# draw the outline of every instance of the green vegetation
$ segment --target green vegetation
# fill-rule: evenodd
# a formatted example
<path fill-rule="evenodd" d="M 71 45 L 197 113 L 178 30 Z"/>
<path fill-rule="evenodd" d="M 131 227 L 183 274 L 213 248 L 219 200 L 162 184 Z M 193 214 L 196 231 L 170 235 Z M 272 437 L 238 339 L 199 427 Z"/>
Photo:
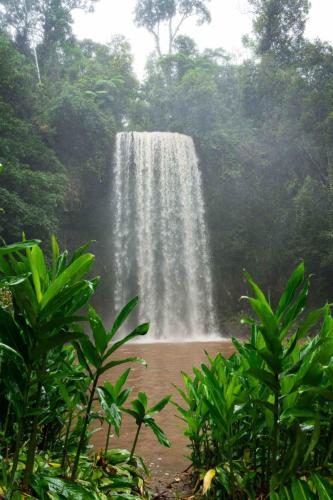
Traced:
<path fill-rule="evenodd" d="M 332 420 L 333 416 L 332 386 L 333 382 L 333 321 L 329 305 L 303 314 L 309 290 L 309 278 L 304 276 L 303 262 L 295 269 L 274 311 L 264 294 L 247 273 L 246 276 L 255 297 L 246 297 L 257 319 L 246 318 L 242 321 L 251 327 L 250 339 L 243 343 L 233 339 L 236 352 L 227 360 L 220 353 L 215 359 L 208 357 L 208 363 L 193 369 L 194 375 L 183 374 L 184 388 L 178 390 L 185 402 L 184 406 L 176 405 L 186 425 L 186 435 L 191 439 L 191 459 L 199 476 L 203 481 L 203 491 L 211 498 L 270 498 L 274 500 L 295 499 L 332 498 L 333 464 L 332 460 L 333 444 Z"/>
<path fill-rule="evenodd" d="M 108 494 L 119 492 L 119 498 L 149 497 L 149 492 L 145 492 L 144 475 L 147 471 L 142 461 L 134 455 L 134 445 L 131 453 L 124 450 L 109 450 L 110 429 L 104 453 L 96 457 L 87 454 L 90 434 L 89 425 L 97 418 L 113 425 L 119 436 L 122 411 L 133 412 L 123 407 L 130 393 L 130 387 L 120 392 L 126 381 L 130 368 L 112 385 L 106 382 L 103 389 L 98 386 L 100 376 L 114 367 L 131 362 L 145 363 L 143 359 L 135 357 L 115 359 L 114 354 L 123 345 L 138 336 L 147 334 L 149 327 L 147 323 L 137 326 L 131 333 L 114 342 L 115 336 L 138 302 L 136 297 L 120 311 L 110 330 L 106 329 L 93 307 L 89 305 L 87 317 L 82 310 L 95 292 L 98 280 L 86 277 L 94 261 L 94 256 L 87 252 L 88 245 L 78 248 L 70 259 L 67 251 L 61 253 L 53 236 L 50 266 L 37 240 L 24 241 L 0 248 L 0 287 L 10 291 L 10 301 L 6 295 L 1 297 L 0 314 L 0 460 L 0 492 L 8 498 L 21 498 L 19 491 L 30 494 L 30 498 L 107 498 Z M 135 444 L 142 423 L 151 427 L 162 445 L 171 446 L 163 432 L 155 423 L 151 415 L 162 410 L 171 398 L 167 397 L 149 410 L 144 406 L 145 414 L 137 419 L 138 431 L 135 437 Z M 79 324 L 89 322 L 92 332 L 90 337 Z M 101 410 L 94 403 L 97 389 L 100 395 Z M 134 400 L 131 405 L 139 411 L 138 402 Z M 143 393 L 139 393 L 139 400 L 148 397 Z"/>

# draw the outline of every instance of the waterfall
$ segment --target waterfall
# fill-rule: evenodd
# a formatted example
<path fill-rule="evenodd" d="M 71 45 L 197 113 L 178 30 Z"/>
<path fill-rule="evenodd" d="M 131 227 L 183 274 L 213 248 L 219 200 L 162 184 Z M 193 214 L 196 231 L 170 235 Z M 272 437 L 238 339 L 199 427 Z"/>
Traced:
<path fill-rule="evenodd" d="M 117 311 L 135 295 L 139 295 L 139 321 L 150 321 L 150 330 L 152 338 L 194 338 L 214 331 L 214 313 L 212 291 L 212 283 L 200 172 L 192 138 L 178 133 L 154 132 L 123 132 L 117 134 L 112 188 L 113 224 L 114 302 Z"/>

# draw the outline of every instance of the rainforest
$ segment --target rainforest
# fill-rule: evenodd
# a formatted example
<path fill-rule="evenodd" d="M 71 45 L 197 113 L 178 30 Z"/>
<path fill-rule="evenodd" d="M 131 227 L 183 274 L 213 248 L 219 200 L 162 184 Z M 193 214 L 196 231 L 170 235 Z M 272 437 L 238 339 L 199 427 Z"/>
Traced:
<path fill-rule="evenodd" d="M 320 34 L 330 9 L 316 0 L 243 0 L 234 10 L 249 21 L 250 31 L 241 33 L 239 54 L 223 46 L 224 34 L 211 46 L 202 41 L 200 30 L 211 29 L 228 16 L 227 2 L 215 0 L 0 0 L 0 499 L 172 499 L 329 499 L 333 497 L 333 325 L 331 310 L 333 290 L 333 41 Z M 134 41 L 113 28 L 112 21 L 128 6 Z M 111 15 L 107 43 L 99 40 L 98 10 Z M 82 15 L 95 29 L 92 39 L 81 36 Z M 137 69 L 140 52 L 146 54 L 145 42 L 151 43 L 143 70 Z M 241 20 L 235 15 L 228 20 L 232 32 Z M 310 35 L 309 22 L 313 26 L 318 15 L 316 36 Z"/>

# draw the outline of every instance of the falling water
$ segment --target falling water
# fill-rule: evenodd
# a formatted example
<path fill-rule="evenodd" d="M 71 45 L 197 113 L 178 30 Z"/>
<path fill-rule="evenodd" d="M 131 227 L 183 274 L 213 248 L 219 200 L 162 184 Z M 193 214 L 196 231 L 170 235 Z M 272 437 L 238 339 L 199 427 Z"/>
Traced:
<path fill-rule="evenodd" d="M 140 295 L 139 320 L 151 322 L 151 335 L 155 338 L 193 338 L 212 332 L 214 328 L 212 286 L 201 179 L 193 141 L 190 137 L 176 133 L 125 132 L 117 134 L 113 184 L 114 231 L 113 235 L 115 288 L 114 297 L 115 310 L 119 310 L 134 295 Z"/>

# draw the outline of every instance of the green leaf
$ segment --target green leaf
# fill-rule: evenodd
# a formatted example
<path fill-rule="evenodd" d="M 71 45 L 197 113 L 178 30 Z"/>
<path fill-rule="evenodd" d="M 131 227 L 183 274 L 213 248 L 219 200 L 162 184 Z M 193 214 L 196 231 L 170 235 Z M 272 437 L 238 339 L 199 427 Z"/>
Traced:
<path fill-rule="evenodd" d="M 314 484 L 316 488 L 319 499 L 320 500 L 331 500 L 333 497 L 333 489 L 330 485 L 328 481 L 318 474 L 312 474 L 310 478 Z"/>
<path fill-rule="evenodd" d="M 95 242 L 97 240 L 89 240 L 89 241 L 81 246 L 75 250 L 71 260 L 70 263 L 74 262 L 76 260 L 87 251 L 91 244 Z"/>
<path fill-rule="evenodd" d="M 156 423 L 152 417 L 148 415 L 146 415 L 144 419 L 144 424 L 150 428 L 158 439 L 159 443 L 166 447 L 170 447 L 171 445 L 170 441 L 168 439 L 163 431 Z"/>
<path fill-rule="evenodd" d="M 59 255 L 59 247 L 55 235 L 52 235 L 51 238 L 52 259 L 52 280 L 54 280 L 56 276 L 57 272 L 57 267 Z"/>
<path fill-rule="evenodd" d="M 161 411 L 169 402 L 171 398 L 171 396 L 169 395 L 160 400 L 157 404 L 150 408 L 148 411 L 149 414 L 153 414 Z"/>
<path fill-rule="evenodd" d="M 88 316 L 90 325 L 92 330 L 96 348 L 97 348 L 99 354 L 103 354 L 108 345 L 108 341 L 107 334 L 100 317 L 95 310 L 91 305 L 89 305 L 88 312 Z"/>
<path fill-rule="evenodd" d="M 19 276 L 7 276 L 0 279 L 0 288 L 7 287 L 15 286 L 20 284 L 22 283 L 31 276 L 31 273 L 27 273 Z"/>
<path fill-rule="evenodd" d="M 281 360 L 270 352 L 268 349 L 258 349 L 257 352 L 259 355 L 265 362 L 272 371 L 277 374 L 281 372 Z"/>
<path fill-rule="evenodd" d="M 131 340 L 136 337 L 144 335 L 148 332 L 149 328 L 149 323 L 145 323 L 138 326 L 129 334 L 122 339 L 115 343 L 110 347 L 106 353 L 103 358 L 103 360 L 105 360 L 113 353 L 117 350 L 123 345 Z"/>
<path fill-rule="evenodd" d="M 315 420 L 314 427 L 309 445 L 305 454 L 304 461 L 304 463 L 306 463 L 310 457 L 311 454 L 317 445 L 320 437 L 320 417 L 317 413 Z"/>
<path fill-rule="evenodd" d="M 251 368 L 246 372 L 250 375 L 254 377 L 262 382 L 266 385 L 274 392 L 279 388 L 278 382 L 277 381 L 271 373 L 266 371 L 266 370 L 255 368 Z"/>
<path fill-rule="evenodd" d="M 144 417 L 145 417 L 146 411 L 145 405 L 138 399 L 136 399 L 130 402 L 130 403 L 133 409 L 136 413 L 137 423 L 142 422 Z"/>
<path fill-rule="evenodd" d="M 37 300 L 38 303 L 40 303 L 43 297 L 41 280 L 43 279 L 43 274 L 45 270 L 45 261 L 44 266 L 42 265 L 43 255 L 41 250 L 38 245 L 30 249 L 26 250 L 29 263 L 30 267 L 31 274 Z"/>
<path fill-rule="evenodd" d="M 9 346 L 0 342 L 0 351 L 5 351 L 11 355 L 12 355 L 19 358 L 23 361 L 24 361 L 22 357 L 19 353 Z"/>
<path fill-rule="evenodd" d="M 39 240 L 27 240 L 29 241 L 25 241 L 18 243 L 13 243 L 13 244 L 2 247 L 0 247 L 0 256 L 6 255 L 8 254 L 15 253 L 21 250 L 32 248 L 35 246 L 40 244 L 42 242 Z"/>
<path fill-rule="evenodd" d="M 109 333 L 109 340 L 112 339 L 118 330 L 127 318 L 128 316 L 138 303 L 138 297 L 135 297 L 126 305 L 124 307 L 120 312 L 116 318 L 113 325 L 111 330 Z"/>
<path fill-rule="evenodd" d="M 285 289 L 279 301 L 278 307 L 276 311 L 276 315 L 280 318 L 284 313 L 286 309 L 292 301 L 294 297 L 298 287 L 300 286 L 304 279 L 304 262 L 302 261 L 293 272 L 288 281 Z"/>
<path fill-rule="evenodd" d="M 303 310 L 305 305 L 309 290 L 309 282 L 310 284 L 309 278 L 307 278 L 302 289 L 301 290 L 298 296 L 295 300 L 290 306 L 283 317 L 283 322 L 281 319 L 281 325 L 283 329 L 281 333 L 281 338 L 284 338 L 288 333 L 290 326 L 301 313 Z"/>
<path fill-rule="evenodd" d="M 118 394 L 125 383 L 131 370 L 131 368 L 129 368 L 125 370 L 118 379 L 114 387 L 115 389 L 115 393 Z"/>
<path fill-rule="evenodd" d="M 86 273 L 88 272 L 94 261 L 94 256 L 91 254 L 85 254 L 80 257 L 66 268 L 54 281 L 48 288 L 43 297 L 41 304 L 41 309 L 45 308 L 52 298 L 53 298 L 66 286 L 73 283 L 79 279 Z"/>
<path fill-rule="evenodd" d="M 38 335 L 39 337 L 43 335 L 51 332 L 56 329 L 59 329 L 67 325 L 81 321 L 85 321 L 88 319 L 84 316 L 68 316 L 66 317 L 59 317 L 55 318 L 48 322 L 41 325 L 38 325 Z"/>
<path fill-rule="evenodd" d="M 127 388 L 121 392 L 117 398 L 117 405 L 120 407 L 125 403 L 128 398 L 128 397 L 132 391 L 132 388 Z"/>
<path fill-rule="evenodd" d="M 291 490 L 291 489 L 285 486 L 284 486 L 280 488 L 279 491 L 280 500 L 294 500 Z"/>
<path fill-rule="evenodd" d="M 288 408 L 282 412 L 281 417 L 280 415 L 281 421 L 282 421 L 290 417 L 299 417 L 307 419 L 312 419 L 316 418 L 317 415 L 315 411 L 307 408 L 295 407 L 291 407 L 293 408 Z"/>
<path fill-rule="evenodd" d="M 99 373 L 102 374 L 108 370 L 116 366 L 126 363 L 137 362 L 145 366 L 147 366 L 146 362 L 143 358 L 135 357 L 130 357 L 125 359 L 114 361 L 112 361 L 108 363 L 101 368 L 99 369 Z"/>
<path fill-rule="evenodd" d="M 313 496 L 310 491 L 309 487 L 304 481 L 294 478 L 292 480 L 292 485 L 291 487 L 294 498 L 294 499 L 301 500 L 309 500 L 314 497 Z"/>
<path fill-rule="evenodd" d="M 244 270 L 244 274 L 247 280 L 250 284 L 259 302 L 263 304 L 268 309 L 269 309 L 273 315 L 273 313 L 269 304 L 264 294 L 258 286 L 253 280 L 249 273 L 245 272 Z"/>
<path fill-rule="evenodd" d="M 38 356 L 46 354 L 53 349 L 66 343 L 70 343 L 81 338 L 82 335 L 78 332 L 70 332 L 68 333 L 58 333 L 58 334 L 41 341 L 32 353 L 33 357 L 38 357 Z"/>
<path fill-rule="evenodd" d="M 97 350 L 92 343 L 88 338 L 89 337 L 80 337 L 80 342 L 83 353 L 85 357 L 89 362 L 92 365 L 97 369 L 99 369 L 100 368 L 102 364 L 102 360 Z"/>
<path fill-rule="evenodd" d="M 260 329 L 265 341 L 267 348 L 271 351 L 273 355 L 278 356 L 282 353 L 282 345 L 279 336 L 279 332 L 277 323 L 276 319 L 271 310 L 263 303 L 256 299 L 249 298 L 249 303 L 260 319 L 263 325 Z"/>
<path fill-rule="evenodd" d="M 322 308 L 310 312 L 306 318 L 301 324 L 298 328 L 296 334 L 297 341 L 303 338 L 313 326 L 317 325 L 316 324 L 322 316 L 323 314 L 324 308 Z"/>
<path fill-rule="evenodd" d="M 141 392 L 138 393 L 138 399 L 143 406 L 145 410 L 146 411 L 148 403 L 148 399 L 146 393 L 141 391 Z"/>

